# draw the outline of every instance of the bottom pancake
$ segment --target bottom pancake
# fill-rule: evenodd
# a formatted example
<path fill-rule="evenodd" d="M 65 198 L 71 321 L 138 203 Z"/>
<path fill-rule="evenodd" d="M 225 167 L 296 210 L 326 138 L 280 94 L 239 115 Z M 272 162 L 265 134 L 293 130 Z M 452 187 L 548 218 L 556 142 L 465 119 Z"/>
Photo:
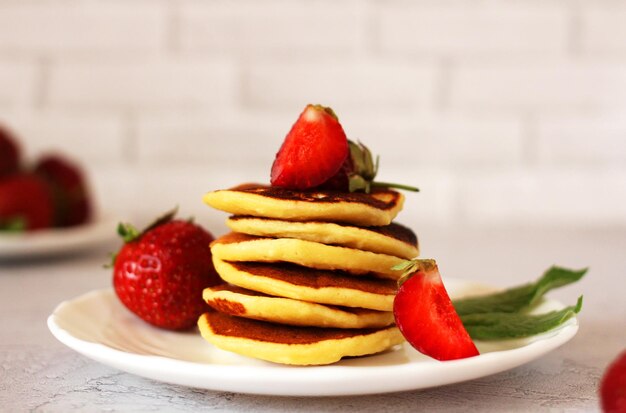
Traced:
<path fill-rule="evenodd" d="M 297 365 L 322 365 L 334 363 L 344 357 L 369 355 L 384 351 L 405 340 L 396 326 L 373 329 L 346 329 L 287 326 L 226 315 L 215 311 L 204 313 L 198 320 L 198 325 L 203 338 L 218 348 L 246 356 L 282 364 Z"/>
<path fill-rule="evenodd" d="M 225 284 L 218 286 L 206 288 L 203 292 L 203 299 L 216 310 L 230 315 L 283 324 L 303 326 L 347 328 L 363 328 L 384 327 L 394 323 L 394 317 L 392 311 L 379 311 L 360 308 L 353 308 L 325 305 L 288 298 L 276 297 Z"/>

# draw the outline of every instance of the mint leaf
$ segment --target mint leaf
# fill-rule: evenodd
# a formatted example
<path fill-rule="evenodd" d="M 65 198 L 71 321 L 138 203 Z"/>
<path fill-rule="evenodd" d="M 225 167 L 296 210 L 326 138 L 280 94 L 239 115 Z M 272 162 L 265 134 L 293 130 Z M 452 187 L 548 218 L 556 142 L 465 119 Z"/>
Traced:
<path fill-rule="evenodd" d="M 461 316 L 462 322 L 472 339 L 483 340 L 487 341 L 491 340 L 510 339 L 527 337 L 548 331 L 560 325 L 572 317 L 580 311 L 582 307 L 582 295 L 578 300 L 576 305 L 567 307 L 561 310 L 538 315 L 532 315 L 521 313 L 504 313 L 500 312 L 471 314 Z"/>
<path fill-rule="evenodd" d="M 574 270 L 553 266 L 545 272 L 541 278 L 535 282 L 517 287 L 511 288 L 501 292 L 482 296 L 465 298 L 453 301 L 453 304 L 459 316 L 471 314 L 490 313 L 513 313 L 527 309 L 537 303 L 548 291 L 580 280 L 586 273 L 588 269 Z"/>

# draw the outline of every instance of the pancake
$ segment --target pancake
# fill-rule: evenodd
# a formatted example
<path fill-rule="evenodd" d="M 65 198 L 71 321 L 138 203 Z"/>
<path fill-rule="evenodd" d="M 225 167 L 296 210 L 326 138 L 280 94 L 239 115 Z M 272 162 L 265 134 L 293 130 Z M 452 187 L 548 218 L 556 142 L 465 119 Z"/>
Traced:
<path fill-rule="evenodd" d="M 204 339 L 221 349 L 272 362 L 293 365 L 321 365 L 334 363 L 347 356 L 362 356 L 381 352 L 405 341 L 397 327 L 393 326 L 375 329 L 344 329 L 288 326 L 231 316 L 215 311 L 211 311 L 202 315 L 197 322 Z"/>
<path fill-rule="evenodd" d="M 359 227 L 342 224 L 317 221 L 303 222 L 298 222 L 250 216 L 232 216 L 226 222 L 231 231 L 258 236 L 278 238 L 293 238 L 316 242 L 324 244 L 334 245 L 396 256 L 407 259 L 411 259 L 419 255 L 417 237 L 410 229 L 396 223 L 385 226 L 371 227 Z"/>
<path fill-rule="evenodd" d="M 245 184 L 226 190 L 219 190 L 207 193 L 203 198 L 204 202 L 217 209 L 237 215 L 245 215 L 299 221 L 307 221 L 316 220 L 332 222 L 344 222 L 364 226 L 376 226 L 389 225 L 402 208 L 404 200 L 404 194 L 388 189 L 376 188 L 370 194 L 362 193 L 347 193 L 327 190 L 307 191 L 294 191 L 282 188 L 272 187 L 259 184 Z"/>
<path fill-rule="evenodd" d="M 355 275 L 372 274 L 385 278 L 397 280 L 402 276 L 403 271 L 391 268 L 406 261 L 398 257 L 343 247 L 327 245 L 315 242 L 288 238 L 266 238 L 231 232 L 219 238 L 210 244 L 213 256 L 223 260 L 234 261 L 279 262 L 288 262 L 311 268 L 334 270 L 342 270 Z"/>
<path fill-rule="evenodd" d="M 394 323 L 393 313 L 365 309 L 330 306 L 286 298 L 275 297 L 225 284 L 218 286 L 207 288 L 203 291 L 203 298 L 210 306 L 216 310 L 230 315 L 283 324 L 302 326 L 345 328 L 368 328 L 389 326 Z"/>
<path fill-rule="evenodd" d="M 312 269 L 285 263 L 273 264 L 250 262 L 227 262 L 213 256 L 213 262 L 217 272 L 224 281 L 249 290 L 261 292 L 270 295 L 323 304 L 363 308 L 382 311 L 391 311 L 397 287 L 396 281 L 371 277 L 353 277 L 343 272 Z"/>

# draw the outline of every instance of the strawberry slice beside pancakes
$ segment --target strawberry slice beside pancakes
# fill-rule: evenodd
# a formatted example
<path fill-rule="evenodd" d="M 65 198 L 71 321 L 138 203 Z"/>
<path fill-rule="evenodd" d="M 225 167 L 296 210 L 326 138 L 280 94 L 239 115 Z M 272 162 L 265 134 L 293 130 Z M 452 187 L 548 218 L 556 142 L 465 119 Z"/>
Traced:
<path fill-rule="evenodd" d="M 329 108 L 319 105 L 313 105 L 309 104 L 292 127 L 276 156 L 271 172 L 271 184 L 275 186 L 301 190 L 315 187 L 325 182 L 336 174 L 341 168 L 349 153 L 348 141 L 345 133 L 334 112 Z"/>
<path fill-rule="evenodd" d="M 435 261 L 431 260 L 418 260 L 413 261 L 418 268 L 416 272 L 411 273 L 405 281 L 400 286 L 394 301 L 393 309 L 396 323 L 403 335 L 412 346 L 424 354 L 441 361 L 465 358 L 479 355 L 478 351 L 456 312 L 444 286 Z"/>

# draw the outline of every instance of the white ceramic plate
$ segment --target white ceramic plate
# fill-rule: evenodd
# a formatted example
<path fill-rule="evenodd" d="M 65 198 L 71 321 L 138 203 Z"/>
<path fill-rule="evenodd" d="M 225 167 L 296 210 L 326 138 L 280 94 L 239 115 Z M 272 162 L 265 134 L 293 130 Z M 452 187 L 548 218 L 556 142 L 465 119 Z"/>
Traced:
<path fill-rule="evenodd" d="M 112 290 L 97 290 L 60 304 L 48 319 L 49 329 L 58 340 L 82 354 L 102 363 L 133 374 L 164 382 L 199 388 L 244 393 L 273 395 L 327 396 L 369 394 L 420 389 L 465 381 L 504 371 L 525 364 L 557 348 L 572 338 L 579 329 L 575 317 L 556 330 L 527 339 L 477 343 L 481 355 L 473 358 L 443 362 L 437 361 L 418 353 L 408 343 L 382 354 L 366 357 L 345 359 L 333 365 L 310 367 L 297 367 L 280 365 L 241 356 L 217 349 L 202 339 L 198 332 L 181 333 L 166 331 L 151 327 L 133 315 L 120 303 Z M 485 291 L 486 287 L 453 279 L 446 279 L 447 288 L 452 297 Z M 547 299 L 536 311 L 542 312 L 563 308 L 562 304 Z"/>
<path fill-rule="evenodd" d="M 44 229 L 32 232 L 12 234 L 0 233 L 0 260 L 14 260 L 28 258 L 50 256 L 81 251 L 112 241 L 116 235 L 116 227 L 119 220 L 111 216 L 102 216 L 85 225 L 67 228 L 58 228 Z"/>

